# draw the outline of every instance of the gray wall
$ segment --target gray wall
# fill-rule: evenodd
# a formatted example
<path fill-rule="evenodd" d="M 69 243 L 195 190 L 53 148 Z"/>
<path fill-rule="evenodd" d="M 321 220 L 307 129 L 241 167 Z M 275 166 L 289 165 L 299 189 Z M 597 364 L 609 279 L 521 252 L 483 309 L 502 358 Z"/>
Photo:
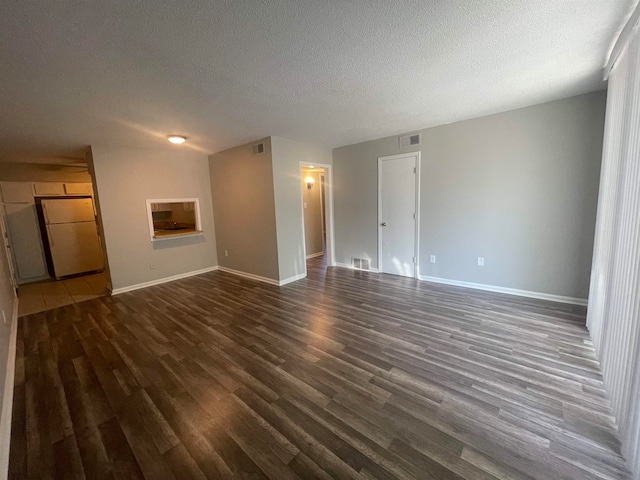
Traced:
<path fill-rule="evenodd" d="M 306 261 L 304 247 L 304 230 L 302 206 L 302 191 L 300 162 L 305 162 L 311 164 L 332 164 L 331 149 L 321 146 L 292 140 L 280 137 L 272 136 L 273 166 L 273 173 L 276 213 L 278 258 L 280 273 L 280 280 L 285 280 L 306 273 Z"/>
<path fill-rule="evenodd" d="M 267 138 L 262 140 L 237 147 L 209 156 L 210 172 L 210 180 L 217 234 L 218 259 L 221 266 L 275 280 L 279 279 L 273 171 L 272 166 L 271 140 Z M 261 142 L 265 142 L 265 153 L 253 155 L 253 145 Z M 228 250 L 228 258 L 224 253 Z"/>
<path fill-rule="evenodd" d="M 322 252 L 324 247 L 322 227 L 322 218 L 321 195 L 320 172 L 303 172 L 302 177 L 302 182 L 303 202 L 307 204 L 304 210 L 304 220 L 305 238 L 306 254 L 309 255 Z M 305 180 L 307 176 L 314 178 L 315 183 L 310 190 L 307 186 Z"/>
<path fill-rule="evenodd" d="M 179 147 L 169 150 L 154 150 L 134 148 L 110 147 L 93 145 L 91 149 L 92 165 L 95 176 L 94 187 L 100 211 L 113 289 L 117 289 L 203 269 L 217 265 L 215 234 L 212 210 L 208 160 L 206 155 Z M 151 242 L 147 218 L 146 199 L 171 198 L 192 198 L 199 198 L 203 235 L 155 242 Z M 151 262 L 155 265 L 155 269 L 150 269 Z"/>
<path fill-rule="evenodd" d="M 420 275 L 581 298 L 587 298 L 592 250 L 604 121 L 605 92 L 597 92 L 508 112 L 423 130 L 421 147 L 422 163 L 421 180 Z M 418 150 L 414 148 L 399 149 L 398 138 L 394 136 L 350 146 L 333 149 L 334 180 L 336 263 L 350 263 L 351 257 L 371 258 L 373 267 L 377 267 L 377 157 Z M 485 256 L 485 267 L 477 267 L 477 256 Z M 438 256 L 436 265 L 428 263 L 429 254 Z"/>

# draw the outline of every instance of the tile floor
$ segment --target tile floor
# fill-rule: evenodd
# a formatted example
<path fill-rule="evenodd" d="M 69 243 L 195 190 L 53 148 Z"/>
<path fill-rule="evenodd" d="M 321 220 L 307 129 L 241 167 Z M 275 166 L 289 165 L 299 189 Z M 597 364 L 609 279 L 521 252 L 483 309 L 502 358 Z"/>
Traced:
<path fill-rule="evenodd" d="M 108 294 L 106 273 L 98 273 L 59 281 L 51 280 L 21 285 L 18 290 L 19 301 L 18 308 L 19 317 L 99 297 Z"/>

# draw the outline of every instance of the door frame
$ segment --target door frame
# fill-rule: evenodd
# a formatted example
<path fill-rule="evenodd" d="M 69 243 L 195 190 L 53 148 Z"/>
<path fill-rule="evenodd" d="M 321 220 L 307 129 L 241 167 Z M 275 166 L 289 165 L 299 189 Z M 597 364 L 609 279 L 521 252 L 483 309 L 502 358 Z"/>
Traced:
<path fill-rule="evenodd" d="M 306 244 L 304 218 L 304 214 L 303 183 L 302 168 L 311 166 L 323 168 L 325 177 L 325 205 L 324 214 L 326 226 L 326 244 L 327 266 L 335 266 L 334 231 L 333 191 L 333 168 L 331 164 L 325 164 L 306 161 L 300 161 L 298 170 L 300 177 L 300 199 L 301 211 L 302 243 L 304 259 L 304 273 L 307 274 L 306 263 Z"/>
<path fill-rule="evenodd" d="M 409 157 L 415 157 L 415 223 L 414 246 L 414 273 L 413 278 L 419 279 L 419 265 L 420 259 L 419 254 L 420 224 L 420 182 L 421 160 L 421 151 L 417 151 L 394 155 L 378 157 L 378 213 L 377 217 L 378 247 L 378 253 L 377 257 L 378 265 L 378 271 L 382 274 L 382 228 L 381 224 L 382 220 L 382 165 L 384 161 L 394 160 Z"/>

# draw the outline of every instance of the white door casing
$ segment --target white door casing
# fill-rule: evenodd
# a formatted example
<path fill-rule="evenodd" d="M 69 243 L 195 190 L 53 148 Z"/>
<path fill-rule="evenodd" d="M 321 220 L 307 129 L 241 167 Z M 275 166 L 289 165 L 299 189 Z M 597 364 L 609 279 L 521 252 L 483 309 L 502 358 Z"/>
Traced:
<path fill-rule="evenodd" d="M 379 186 L 378 205 L 378 267 L 380 272 L 417 278 L 418 272 L 418 247 L 419 195 L 419 180 L 420 152 L 378 158 L 378 182 Z"/>

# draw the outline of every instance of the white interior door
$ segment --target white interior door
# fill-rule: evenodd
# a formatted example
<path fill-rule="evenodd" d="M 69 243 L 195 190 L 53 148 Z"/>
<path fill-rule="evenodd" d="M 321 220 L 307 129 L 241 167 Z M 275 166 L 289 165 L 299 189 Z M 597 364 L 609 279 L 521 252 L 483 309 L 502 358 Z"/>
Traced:
<path fill-rule="evenodd" d="M 416 229 L 418 213 L 417 209 L 416 184 L 418 161 L 418 153 L 379 158 L 379 267 L 381 272 L 386 273 L 411 277 L 416 277 Z"/>

